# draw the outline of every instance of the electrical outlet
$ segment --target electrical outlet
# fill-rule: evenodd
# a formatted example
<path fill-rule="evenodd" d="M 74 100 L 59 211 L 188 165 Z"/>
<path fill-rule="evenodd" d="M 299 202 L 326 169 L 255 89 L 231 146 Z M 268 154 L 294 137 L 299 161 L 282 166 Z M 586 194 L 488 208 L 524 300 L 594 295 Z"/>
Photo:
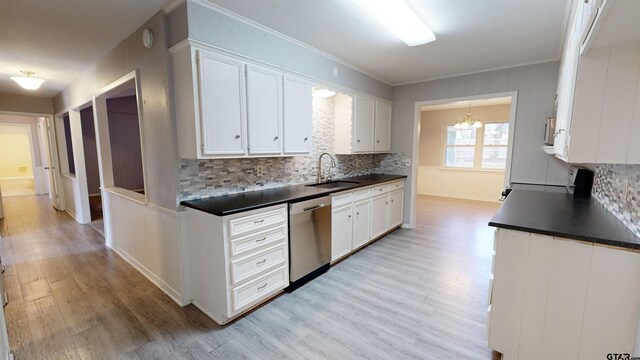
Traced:
<path fill-rule="evenodd" d="M 260 177 L 265 175 L 265 170 L 264 165 L 257 165 L 256 168 L 256 174 L 259 178 Z"/>
<path fill-rule="evenodd" d="M 404 165 L 408 167 L 409 166 L 411 166 L 411 159 L 404 159 L 403 162 Z"/>

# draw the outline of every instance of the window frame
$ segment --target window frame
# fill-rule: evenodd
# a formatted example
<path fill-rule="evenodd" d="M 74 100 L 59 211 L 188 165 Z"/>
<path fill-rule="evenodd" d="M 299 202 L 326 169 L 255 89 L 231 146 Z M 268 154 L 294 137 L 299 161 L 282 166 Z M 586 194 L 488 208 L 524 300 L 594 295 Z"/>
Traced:
<path fill-rule="evenodd" d="M 505 168 L 493 168 L 483 167 L 482 161 L 485 148 L 504 147 L 507 151 L 507 158 L 512 134 L 510 121 L 508 120 L 499 120 L 483 121 L 483 126 L 480 128 L 476 128 L 475 145 L 448 145 L 447 142 L 448 128 L 455 125 L 457 122 L 448 122 L 443 124 L 442 139 L 442 167 L 447 170 L 460 171 L 500 172 L 505 173 L 508 166 L 508 159 L 505 163 Z M 463 167 L 447 166 L 447 150 L 451 147 L 470 147 L 474 148 L 474 162 L 473 167 Z M 505 124 L 509 125 L 509 136 L 506 145 L 484 145 L 484 132 L 487 124 Z"/>

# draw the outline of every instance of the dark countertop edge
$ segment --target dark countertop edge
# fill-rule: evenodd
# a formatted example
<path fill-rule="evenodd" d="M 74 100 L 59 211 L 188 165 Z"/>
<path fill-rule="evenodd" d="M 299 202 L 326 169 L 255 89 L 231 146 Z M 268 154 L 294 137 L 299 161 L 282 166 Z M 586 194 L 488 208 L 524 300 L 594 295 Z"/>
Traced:
<path fill-rule="evenodd" d="M 233 210 L 223 211 L 217 211 L 207 207 L 199 206 L 189 202 L 199 200 L 199 199 L 181 201 L 180 205 L 214 215 L 219 216 L 226 216 L 267 207 L 294 202 L 302 201 L 330 195 L 336 193 L 348 191 L 363 187 L 375 185 L 405 179 L 409 176 L 405 175 L 399 175 L 391 174 L 389 179 L 381 180 L 374 180 L 364 181 L 361 183 L 355 183 L 351 186 L 335 189 L 328 189 L 325 191 L 298 197 L 290 198 L 284 198 L 280 200 L 273 201 L 262 203 L 258 205 L 251 205 Z M 228 195 L 243 194 L 247 194 L 253 192 L 267 191 L 277 189 L 285 188 L 285 187 L 281 187 L 240 193 L 230 194 Z M 352 179 L 361 177 L 365 177 L 368 175 L 363 175 L 359 176 L 349 177 L 344 178 L 334 179 L 331 181 L 336 181 Z M 297 185 L 288 185 L 291 186 L 305 186 L 308 184 L 299 184 Z"/>
<path fill-rule="evenodd" d="M 498 223 L 491 221 L 488 225 L 492 227 L 501 228 L 505 229 L 538 234 L 571 240 L 575 240 L 604 245 L 612 246 L 623 249 L 640 250 L 640 244 L 618 241 L 581 235 L 576 235 L 557 232 L 519 226 Z"/>

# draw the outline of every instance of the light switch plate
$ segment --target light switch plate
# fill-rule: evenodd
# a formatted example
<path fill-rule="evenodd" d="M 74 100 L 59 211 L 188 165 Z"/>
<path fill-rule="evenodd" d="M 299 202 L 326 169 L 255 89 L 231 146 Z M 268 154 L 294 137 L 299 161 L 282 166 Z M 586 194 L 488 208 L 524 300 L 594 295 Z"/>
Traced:
<path fill-rule="evenodd" d="M 403 161 L 404 165 L 408 167 L 409 166 L 411 166 L 411 159 L 404 159 Z"/>

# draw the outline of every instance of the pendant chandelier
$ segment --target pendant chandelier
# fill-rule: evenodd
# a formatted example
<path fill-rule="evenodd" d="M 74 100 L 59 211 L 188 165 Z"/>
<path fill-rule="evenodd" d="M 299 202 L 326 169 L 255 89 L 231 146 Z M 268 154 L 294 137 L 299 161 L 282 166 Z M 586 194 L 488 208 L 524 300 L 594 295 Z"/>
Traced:
<path fill-rule="evenodd" d="M 481 128 L 483 125 L 476 117 L 471 115 L 470 106 L 470 102 L 468 102 L 468 111 L 464 118 L 459 119 L 457 123 L 454 125 L 454 129 L 462 129 L 477 128 Z"/>

